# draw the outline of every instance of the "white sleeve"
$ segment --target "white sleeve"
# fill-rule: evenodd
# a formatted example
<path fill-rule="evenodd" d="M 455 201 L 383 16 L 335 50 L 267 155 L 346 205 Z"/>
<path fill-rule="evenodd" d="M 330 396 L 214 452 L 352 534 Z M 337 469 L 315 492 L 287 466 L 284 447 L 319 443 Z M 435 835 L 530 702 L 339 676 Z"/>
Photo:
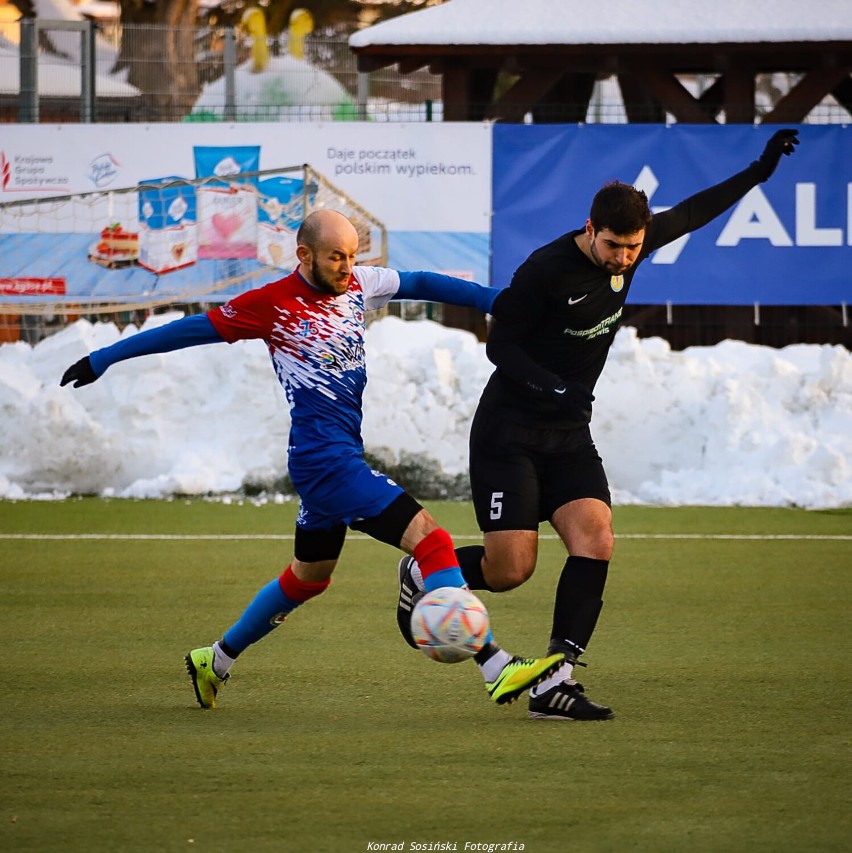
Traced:
<path fill-rule="evenodd" d="M 398 271 L 386 268 L 367 266 L 356 266 L 353 270 L 353 274 L 361 285 L 364 296 L 365 310 L 376 310 L 382 307 L 399 291 L 400 281 Z"/>

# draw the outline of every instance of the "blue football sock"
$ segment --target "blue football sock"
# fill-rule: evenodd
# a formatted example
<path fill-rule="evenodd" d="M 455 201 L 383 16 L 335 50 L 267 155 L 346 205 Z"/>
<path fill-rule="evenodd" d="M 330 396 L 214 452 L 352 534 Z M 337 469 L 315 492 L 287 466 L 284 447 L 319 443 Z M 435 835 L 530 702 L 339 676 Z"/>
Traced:
<path fill-rule="evenodd" d="M 224 635 L 223 639 L 228 648 L 239 654 L 252 644 L 260 640 L 280 624 L 289 613 L 301 604 L 290 599 L 282 591 L 277 577 L 261 589 L 239 619 Z"/>
<path fill-rule="evenodd" d="M 436 589 L 444 587 L 449 587 L 466 588 L 467 585 L 459 567 L 450 567 L 434 572 L 423 579 L 424 587 L 426 592 L 430 592 Z"/>

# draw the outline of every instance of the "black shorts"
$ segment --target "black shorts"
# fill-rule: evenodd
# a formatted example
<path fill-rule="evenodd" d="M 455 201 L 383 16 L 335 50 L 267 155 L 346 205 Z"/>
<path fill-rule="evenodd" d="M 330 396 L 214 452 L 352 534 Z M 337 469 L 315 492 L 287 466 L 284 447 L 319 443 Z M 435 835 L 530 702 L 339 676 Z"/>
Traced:
<path fill-rule="evenodd" d="M 577 499 L 592 497 L 611 505 L 610 492 L 602 461 L 594 445 L 588 426 L 570 429 L 557 429 L 522 424 L 507 420 L 494 411 L 480 407 L 475 414 L 470 433 L 470 477 L 475 513 L 482 532 L 509 530 L 537 530 L 540 522 L 549 520 L 560 506 Z"/>

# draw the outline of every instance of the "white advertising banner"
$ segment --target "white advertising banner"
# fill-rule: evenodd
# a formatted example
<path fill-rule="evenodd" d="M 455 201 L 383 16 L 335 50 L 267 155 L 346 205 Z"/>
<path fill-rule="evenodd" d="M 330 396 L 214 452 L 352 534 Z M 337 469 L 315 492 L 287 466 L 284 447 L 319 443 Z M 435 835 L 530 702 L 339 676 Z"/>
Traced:
<path fill-rule="evenodd" d="M 486 232 L 490 231 L 491 187 L 491 125 L 475 123 L 427 123 L 399 124 L 359 123 L 291 123 L 108 125 L 4 125 L 0 130 L 1 175 L 0 180 L 0 203 L 27 196 L 61 194 L 130 186 L 163 175 L 195 178 L 194 148 L 198 146 L 234 147 L 260 146 L 260 170 L 308 164 L 346 192 L 393 231 Z"/>
<path fill-rule="evenodd" d="M 427 269 L 449 272 L 488 283 L 491 198 L 491 126 L 483 123 L 430 123 L 398 124 L 355 122 L 351 123 L 195 123 L 177 124 L 5 125 L 0 128 L 0 202 L 132 187 L 140 183 L 213 174 L 200 168 L 203 158 L 232 156 L 239 164 L 246 151 L 252 152 L 254 170 L 270 170 L 309 165 L 385 225 L 388 232 L 388 265 L 402 270 Z M 59 221 L 59 217 L 18 229 L 53 234 L 91 232 L 88 257 L 115 245 L 114 236 L 81 221 Z M 31 276 L 51 278 L 69 270 L 47 270 L 42 256 L 37 272 L 28 268 L 6 269 L 0 252 L 0 279 Z M 168 272 L 181 266 L 187 255 L 170 265 L 154 262 L 149 268 Z M 125 232 L 140 230 L 139 219 L 120 223 Z M 0 225 L 0 242 L 10 229 L 8 217 Z M 143 236 L 156 246 L 158 238 L 149 234 L 142 222 Z M 197 214 L 203 230 L 205 212 L 203 204 Z M 124 271 L 125 284 L 139 272 Z M 33 257 L 43 255 L 33 243 Z M 204 245 L 199 245 L 199 259 L 204 257 Z M 148 287 L 140 277 L 140 288 Z"/>

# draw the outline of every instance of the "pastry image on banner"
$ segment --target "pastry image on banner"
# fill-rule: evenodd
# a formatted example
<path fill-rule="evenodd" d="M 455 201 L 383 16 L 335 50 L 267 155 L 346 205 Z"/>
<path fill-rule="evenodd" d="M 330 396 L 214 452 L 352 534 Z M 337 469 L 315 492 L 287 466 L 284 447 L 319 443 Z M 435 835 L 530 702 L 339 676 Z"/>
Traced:
<path fill-rule="evenodd" d="M 88 259 L 93 262 L 110 269 L 116 269 L 134 265 L 138 262 L 140 255 L 140 238 L 139 233 L 126 231 L 120 223 L 112 223 L 100 231 L 99 240 L 89 248 Z"/>
<path fill-rule="evenodd" d="M 302 179 L 281 176 L 259 181 L 257 251 L 257 260 L 264 265 L 276 267 L 286 271 L 292 271 L 297 266 L 296 253 L 296 233 L 304 216 L 304 183 Z"/>
<path fill-rule="evenodd" d="M 198 219 L 198 257 L 204 259 L 257 258 L 258 191 L 256 178 L 237 178 L 241 173 L 259 171 L 260 146 L 239 146 L 207 147 L 195 146 L 194 151 L 197 178 L 214 177 L 220 179 L 199 186 L 196 192 Z"/>
<path fill-rule="evenodd" d="M 194 186 L 182 183 L 186 178 L 170 176 L 141 182 L 152 186 L 139 192 L 139 265 L 155 273 L 168 272 L 195 264 L 198 258 L 198 237 L 196 219 L 196 199 Z"/>

